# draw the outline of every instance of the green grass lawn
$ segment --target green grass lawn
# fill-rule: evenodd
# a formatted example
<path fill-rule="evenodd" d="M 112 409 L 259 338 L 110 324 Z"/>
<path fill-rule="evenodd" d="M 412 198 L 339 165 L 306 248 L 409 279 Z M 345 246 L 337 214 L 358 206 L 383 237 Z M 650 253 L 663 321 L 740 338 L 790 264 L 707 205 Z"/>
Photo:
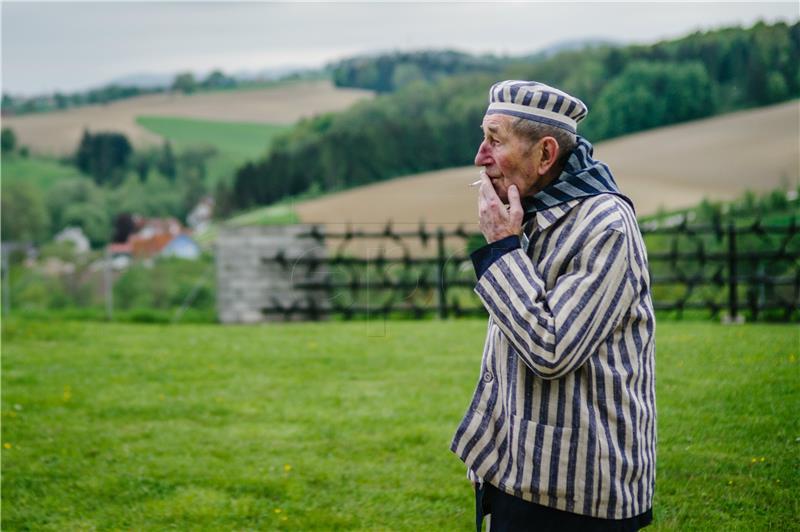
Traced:
<path fill-rule="evenodd" d="M 54 159 L 36 156 L 22 157 L 15 154 L 2 156 L 1 170 L 2 184 L 24 181 L 30 183 L 42 191 L 46 191 L 59 180 L 70 178 L 79 178 L 84 177 L 76 167 L 60 163 Z"/>
<path fill-rule="evenodd" d="M 477 377 L 485 320 L 369 322 L 271 325 L 259 327 L 202 325 L 159 326 L 5 319 L 3 324 L 2 395 L 2 530 L 282 530 L 474 530 L 472 493 L 459 460 L 448 449 L 450 438 L 469 401 Z M 800 468 L 800 410 L 799 329 L 794 326 L 765 325 L 723 326 L 714 324 L 661 322 L 658 328 L 657 369 L 659 436 L 654 530 L 786 530 L 796 526 Z"/>

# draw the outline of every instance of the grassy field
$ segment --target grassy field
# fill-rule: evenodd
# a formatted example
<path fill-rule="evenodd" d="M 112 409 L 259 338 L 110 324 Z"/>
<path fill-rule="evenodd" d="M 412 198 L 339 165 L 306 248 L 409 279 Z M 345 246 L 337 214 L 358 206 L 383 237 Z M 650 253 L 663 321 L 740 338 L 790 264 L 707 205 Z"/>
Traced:
<path fill-rule="evenodd" d="M 255 158 L 264 154 L 266 148 L 276 134 L 288 130 L 290 126 L 273 124 L 238 122 L 229 122 L 172 117 L 148 116 L 141 116 L 136 119 L 138 124 L 155 133 L 170 140 L 179 147 L 187 147 L 193 145 L 212 145 L 222 152 L 227 152 L 238 155 L 244 158 Z"/>
<path fill-rule="evenodd" d="M 1 175 L 3 184 L 24 181 L 32 184 L 42 191 L 46 191 L 58 180 L 83 176 L 75 167 L 63 164 L 54 159 L 38 157 L 22 157 L 18 155 L 3 155 L 1 166 Z"/>
<path fill-rule="evenodd" d="M 287 125 L 244 122 L 228 122 L 216 120 L 205 120 L 176 117 L 142 116 L 136 118 L 136 123 L 149 131 L 171 141 L 178 151 L 194 146 L 213 146 L 218 152 L 208 160 L 207 170 L 209 184 L 213 185 L 221 179 L 230 181 L 236 170 L 248 160 L 255 160 L 265 153 L 274 136 L 291 128 Z"/>
<path fill-rule="evenodd" d="M 128 325 L 6 319 L 3 324 L 2 397 L 3 530 L 83 530 L 106 529 L 161 530 L 474 530 L 472 497 L 462 464 L 448 450 L 449 439 L 466 407 L 477 375 L 485 321 L 370 322 L 274 325 L 258 327 Z M 659 437 L 654 530 L 788 530 L 797 525 L 800 455 L 800 380 L 797 326 L 659 323 L 657 358 Z"/>
<path fill-rule="evenodd" d="M 356 102 L 372 96 L 370 91 L 335 88 L 329 80 L 312 80 L 289 82 L 263 88 L 245 88 L 234 90 L 201 92 L 193 94 L 167 93 L 155 94 L 126 99 L 103 105 L 92 105 L 60 111 L 3 118 L 3 126 L 11 127 L 17 135 L 19 144 L 28 146 L 33 153 L 59 155 L 73 152 L 78 144 L 84 129 L 92 131 L 115 131 L 124 133 L 135 146 L 158 144 L 160 139 L 136 123 L 136 117 L 143 116 L 178 117 L 190 119 L 232 122 L 256 122 L 270 124 L 292 124 L 301 118 L 344 109 Z"/>

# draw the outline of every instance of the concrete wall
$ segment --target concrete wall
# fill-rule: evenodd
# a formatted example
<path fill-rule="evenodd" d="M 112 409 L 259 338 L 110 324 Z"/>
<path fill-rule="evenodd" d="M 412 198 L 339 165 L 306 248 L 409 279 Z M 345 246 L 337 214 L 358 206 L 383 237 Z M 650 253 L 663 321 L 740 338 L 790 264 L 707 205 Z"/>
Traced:
<path fill-rule="evenodd" d="M 218 318 L 223 323 L 255 323 L 267 321 L 282 321 L 287 318 L 279 314 L 265 314 L 262 309 L 278 305 L 308 307 L 309 296 L 319 306 L 325 308 L 326 296 L 324 291 L 312 292 L 297 289 L 294 284 L 300 281 L 325 281 L 325 268 L 319 268 L 310 274 L 309 266 L 297 263 L 297 259 L 324 258 L 326 254 L 325 246 L 313 238 L 299 238 L 298 234 L 310 232 L 311 227 L 306 225 L 286 226 L 253 226 L 220 230 L 215 246 Z M 285 258 L 285 264 L 264 261 L 264 258 L 275 258 L 280 252 Z M 290 320 L 309 319 L 309 315 L 292 314 Z"/>

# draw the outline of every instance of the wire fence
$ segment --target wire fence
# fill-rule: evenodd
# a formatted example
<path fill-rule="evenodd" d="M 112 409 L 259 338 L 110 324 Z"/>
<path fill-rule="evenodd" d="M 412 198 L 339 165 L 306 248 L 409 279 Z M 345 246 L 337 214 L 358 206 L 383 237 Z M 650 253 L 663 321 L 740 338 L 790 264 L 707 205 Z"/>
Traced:
<path fill-rule="evenodd" d="M 314 294 L 285 305 L 276 300 L 262 309 L 263 313 L 288 319 L 319 319 L 334 316 L 350 319 L 361 316 L 425 318 L 434 315 L 440 318 L 482 315 L 486 312 L 472 291 L 476 281 L 468 252 L 483 236 L 460 227 L 454 230 L 429 230 L 423 225 L 413 231 L 397 231 L 388 225 L 380 231 L 346 230 L 337 232 L 315 227 L 300 236 L 313 239 L 335 251 L 327 257 L 289 259 L 280 252 L 261 260 L 290 270 L 294 288 Z M 677 317 L 707 317 L 735 321 L 747 320 L 798 321 L 800 316 L 800 229 L 794 217 L 782 225 L 765 225 L 759 219 L 745 225 L 719 222 L 693 225 L 686 216 L 665 226 L 653 223 L 640 225 L 648 250 L 654 308 Z M 390 255 L 378 244 L 370 256 L 358 256 L 348 252 L 352 244 L 361 240 L 384 241 L 404 251 Z M 454 240 L 462 243 L 452 252 Z M 416 246 L 423 253 L 411 253 Z"/>

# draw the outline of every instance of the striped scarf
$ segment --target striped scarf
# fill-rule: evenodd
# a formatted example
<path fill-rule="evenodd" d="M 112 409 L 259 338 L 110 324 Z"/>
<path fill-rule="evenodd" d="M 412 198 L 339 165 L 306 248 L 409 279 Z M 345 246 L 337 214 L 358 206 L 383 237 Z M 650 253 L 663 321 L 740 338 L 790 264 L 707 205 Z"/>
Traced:
<path fill-rule="evenodd" d="M 577 145 L 571 154 L 560 176 L 532 197 L 523 199 L 522 203 L 525 213 L 524 220 L 528 220 L 538 212 L 575 199 L 588 197 L 606 193 L 618 195 L 633 207 L 632 201 L 621 193 L 610 170 L 607 165 L 592 158 L 593 152 L 593 147 L 591 143 L 581 136 L 577 136 Z"/>

